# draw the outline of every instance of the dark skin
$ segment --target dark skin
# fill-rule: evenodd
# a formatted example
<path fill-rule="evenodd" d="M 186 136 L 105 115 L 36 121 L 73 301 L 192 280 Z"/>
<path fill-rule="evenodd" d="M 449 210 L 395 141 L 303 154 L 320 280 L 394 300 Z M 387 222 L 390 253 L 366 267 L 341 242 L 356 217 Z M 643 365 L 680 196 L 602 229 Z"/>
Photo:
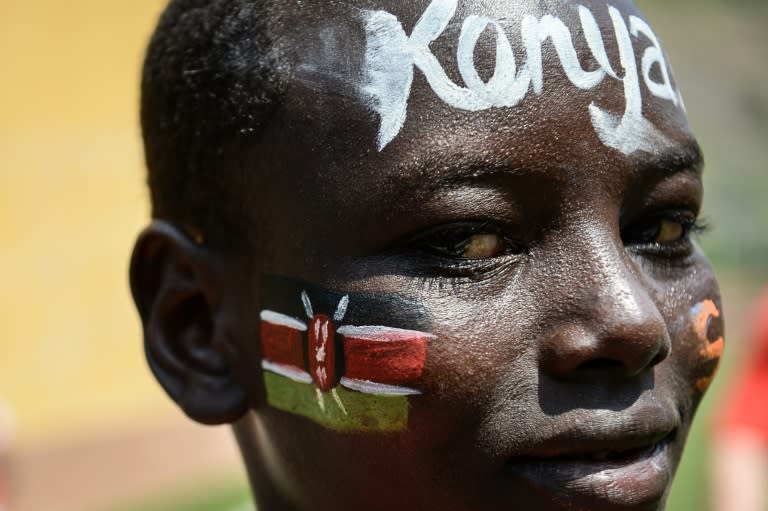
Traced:
<path fill-rule="evenodd" d="M 721 307 L 715 275 L 690 234 L 702 203 L 701 157 L 682 110 L 643 91 L 644 114 L 672 143 L 668 149 L 625 155 L 599 142 L 586 109 L 593 102 L 620 114 L 625 105 L 621 82 L 608 80 L 590 91 L 572 87 L 551 53 L 545 55 L 545 86 L 542 95 L 530 95 L 518 106 L 469 113 L 442 103 L 417 71 L 402 132 L 382 151 L 376 151 L 377 117 L 344 87 L 298 75 L 262 146 L 258 183 L 246 192 L 261 245 L 250 253 L 221 253 L 195 241 L 184 229 L 166 222 L 155 222 L 139 237 L 131 267 L 131 284 L 145 327 L 148 358 L 159 381 L 188 415 L 203 423 L 233 422 L 260 509 L 443 509 L 448 510 L 557 509 L 662 509 L 690 424 L 714 365 L 702 348 L 722 330 L 722 316 L 711 319 L 709 340 L 696 334 L 690 308 L 707 299 Z M 407 430 L 396 433 L 335 433 L 305 418 L 271 408 L 265 401 L 258 340 L 264 274 L 302 280 L 331 290 L 392 296 L 392 326 L 408 316 L 408 327 L 434 333 L 419 395 L 411 398 Z M 388 9 L 410 28 L 427 4 L 410 1 L 401 5 L 325 5 L 292 26 L 346 26 L 358 8 Z M 475 13 L 517 19 L 531 7 L 514 2 L 464 2 L 453 22 Z M 619 60 L 603 3 L 586 2 L 598 18 L 612 63 Z M 456 41 L 455 30 L 431 46 L 450 74 Z M 354 23 L 342 33 L 350 59 L 364 51 L 364 39 Z M 476 52 L 478 67 L 494 65 L 493 43 Z M 555 11 L 570 26 L 579 26 L 573 10 Z M 625 16 L 638 12 L 630 2 L 614 3 Z M 406 309 L 418 303 L 418 320 Z M 575 38 L 580 56 L 588 50 Z"/>

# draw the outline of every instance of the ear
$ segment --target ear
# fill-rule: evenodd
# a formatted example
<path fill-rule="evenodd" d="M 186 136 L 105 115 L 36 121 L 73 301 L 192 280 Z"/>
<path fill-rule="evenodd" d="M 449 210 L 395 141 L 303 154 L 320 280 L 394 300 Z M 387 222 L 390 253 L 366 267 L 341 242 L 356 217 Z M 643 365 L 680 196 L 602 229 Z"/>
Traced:
<path fill-rule="evenodd" d="M 247 408 L 246 392 L 234 377 L 227 356 L 233 356 L 220 341 L 223 333 L 218 309 L 221 287 L 210 252 L 176 227 L 166 222 L 159 221 L 152 224 L 141 233 L 134 248 L 130 266 L 130 281 L 132 293 L 143 324 L 145 352 L 152 372 L 168 394 L 190 418 L 205 424 L 219 424 L 236 420 L 244 414 Z"/>

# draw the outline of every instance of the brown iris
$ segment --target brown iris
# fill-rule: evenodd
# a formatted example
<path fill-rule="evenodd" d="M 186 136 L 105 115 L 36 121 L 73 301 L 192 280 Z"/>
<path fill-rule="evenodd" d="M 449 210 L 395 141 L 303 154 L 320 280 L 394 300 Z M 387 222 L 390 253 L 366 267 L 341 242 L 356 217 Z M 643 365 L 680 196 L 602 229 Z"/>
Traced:
<path fill-rule="evenodd" d="M 654 239 L 654 243 L 668 243 L 676 241 L 682 238 L 685 233 L 684 226 L 680 223 L 672 220 L 662 219 L 659 223 L 657 232 Z"/>
<path fill-rule="evenodd" d="M 494 233 L 473 234 L 468 240 L 461 255 L 462 258 L 469 259 L 483 259 L 497 257 L 506 251 L 506 243 L 503 237 Z"/>

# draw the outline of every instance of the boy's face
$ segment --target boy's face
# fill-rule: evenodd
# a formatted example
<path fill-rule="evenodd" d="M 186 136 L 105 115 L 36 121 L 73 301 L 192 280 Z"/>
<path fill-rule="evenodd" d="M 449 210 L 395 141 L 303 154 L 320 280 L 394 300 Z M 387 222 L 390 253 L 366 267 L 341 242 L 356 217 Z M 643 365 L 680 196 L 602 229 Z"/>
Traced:
<path fill-rule="evenodd" d="M 237 314 L 260 338 L 239 338 L 240 368 L 259 395 L 254 427 L 267 473 L 279 490 L 307 509 L 577 509 L 661 509 L 697 404 L 713 374 L 722 349 L 720 299 L 714 273 L 690 235 L 702 201 L 701 160 L 678 94 L 653 35 L 631 3 L 567 2 L 469 1 L 393 2 L 383 0 L 352 8 L 329 2 L 311 12 L 292 13 L 303 34 L 279 42 L 297 69 L 283 107 L 274 120 L 266 144 L 270 164 L 257 207 L 264 213 L 263 259 L 232 278 L 233 294 L 251 296 Z M 267 338 L 265 310 L 296 318 L 305 382 L 300 384 L 261 360 L 281 336 Z M 381 339 L 368 338 L 344 325 L 407 329 L 401 351 L 383 355 L 376 347 L 391 344 L 394 330 L 380 329 Z M 328 338 L 311 331 L 324 322 L 338 333 Z M 343 385 L 352 376 L 374 387 Z M 387 395 L 388 383 L 408 391 Z M 330 384 L 312 372 L 324 369 Z M 541 66 L 535 64 L 537 36 Z"/>

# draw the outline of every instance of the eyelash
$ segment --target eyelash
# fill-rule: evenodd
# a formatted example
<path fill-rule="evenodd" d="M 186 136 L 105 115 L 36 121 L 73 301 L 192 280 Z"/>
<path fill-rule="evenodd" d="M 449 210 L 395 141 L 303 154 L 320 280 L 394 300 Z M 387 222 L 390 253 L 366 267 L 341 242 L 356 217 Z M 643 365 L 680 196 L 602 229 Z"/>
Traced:
<path fill-rule="evenodd" d="M 512 238 L 501 226 L 488 222 L 463 222 L 461 223 L 439 226 L 413 238 L 407 243 L 412 260 L 415 264 L 415 274 L 420 277 L 424 285 L 433 284 L 453 286 L 469 282 L 477 282 L 491 278 L 499 272 L 513 265 L 530 252 L 530 247 Z M 691 235 L 705 233 L 708 229 L 707 223 L 696 219 L 692 212 L 684 211 L 667 211 L 650 216 L 622 230 L 621 236 L 625 246 L 637 254 L 673 262 L 681 262 L 691 255 L 693 249 Z M 445 253 L 453 249 L 465 248 L 468 240 L 475 234 L 497 234 L 507 243 L 507 251 L 494 257 L 471 259 Z M 681 226 L 682 232 L 678 239 L 671 242 L 657 242 L 638 239 L 638 233 L 647 232 L 651 229 L 661 229 L 660 224 L 664 221 L 674 222 Z"/>
<path fill-rule="evenodd" d="M 666 211 L 650 217 L 627 228 L 622 230 L 622 240 L 627 247 L 635 252 L 662 259 L 677 260 L 685 259 L 692 253 L 693 247 L 691 236 L 704 234 L 709 228 L 706 222 L 697 219 L 694 213 L 686 211 Z M 659 226 L 662 221 L 667 221 L 679 224 L 682 229 L 682 233 L 676 240 L 669 242 L 660 242 L 630 239 L 639 232 Z"/>
<path fill-rule="evenodd" d="M 516 261 L 528 251 L 525 246 L 514 239 L 499 226 L 488 222 L 462 222 L 432 229 L 412 239 L 409 244 L 413 255 L 417 261 L 419 274 L 423 275 L 428 274 L 433 276 L 423 277 L 425 281 L 448 278 L 451 285 L 467 281 L 477 281 L 489 278 Z M 485 258 L 464 258 L 457 255 L 459 250 L 465 248 L 472 236 L 483 234 L 496 234 L 507 244 L 507 249 L 501 254 Z M 447 252 L 456 249 L 456 256 Z"/>

